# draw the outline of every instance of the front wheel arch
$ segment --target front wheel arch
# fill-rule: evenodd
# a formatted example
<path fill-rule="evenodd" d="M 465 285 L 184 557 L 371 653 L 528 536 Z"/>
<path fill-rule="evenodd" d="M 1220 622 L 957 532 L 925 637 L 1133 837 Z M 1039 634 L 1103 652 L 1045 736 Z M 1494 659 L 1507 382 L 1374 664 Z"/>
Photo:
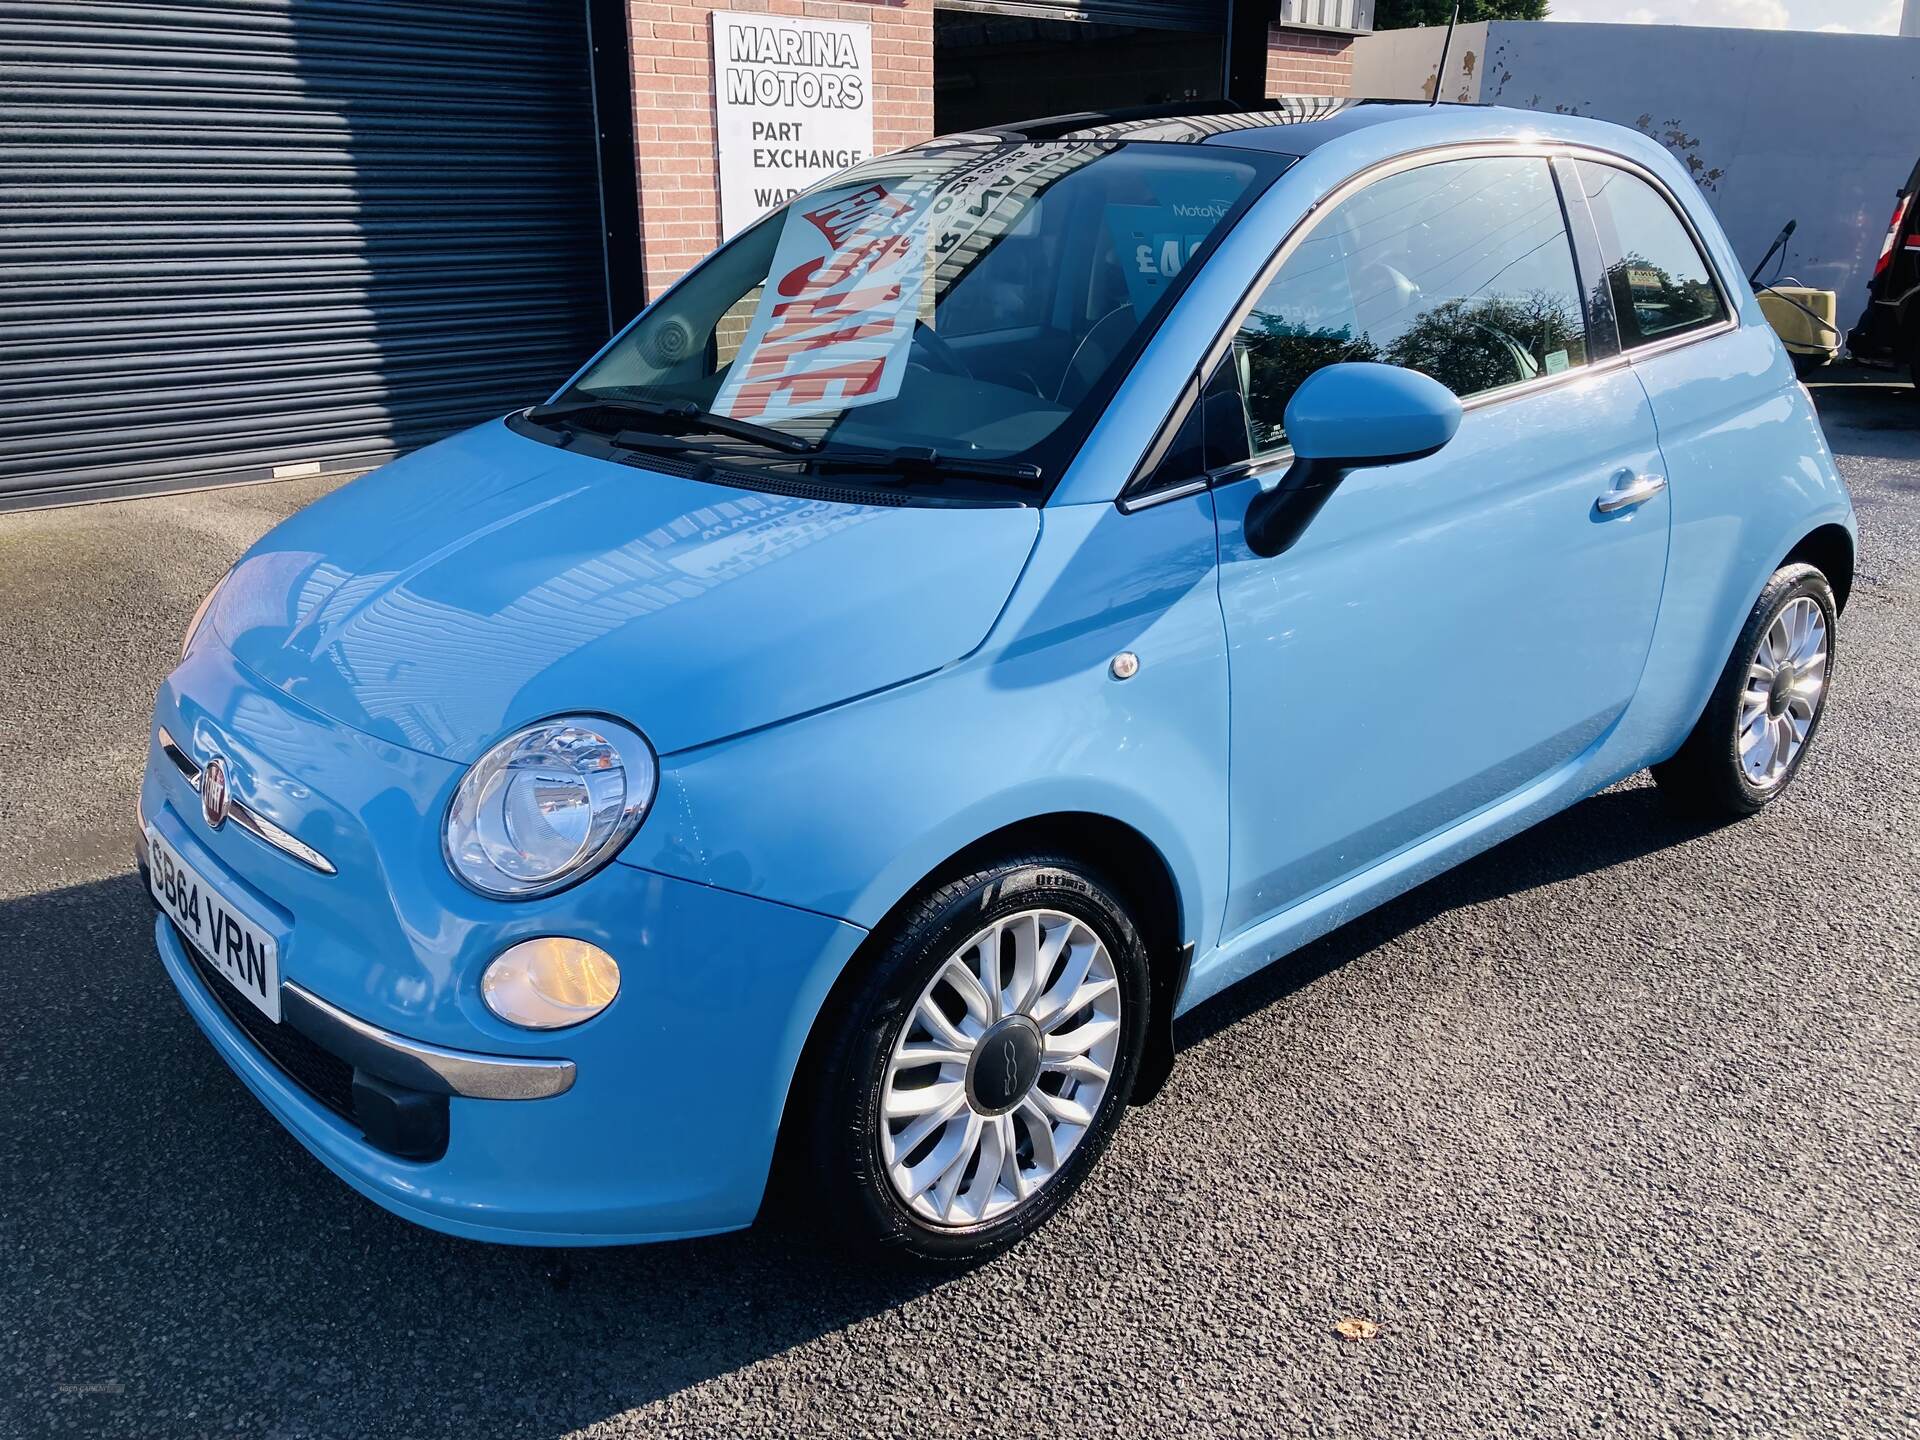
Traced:
<path fill-rule="evenodd" d="M 878 933 L 915 897 L 949 877 L 1016 854 L 1047 851 L 1080 861 L 1109 881 L 1123 901 L 1147 949 L 1151 1003 L 1146 1044 L 1134 1087 L 1132 1104 L 1144 1104 L 1156 1097 L 1170 1074 L 1173 1061 L 1172 1026 L 1174 1011 L 1189 973 L 1194 946 L 1185 932 L 1179 886 L 1161 851 L 1139 829 L 1108 816 L 1087 812 L 1063 812 L 1033 817 L 1000 828 L 954 854 L 915 884 L 895 905 Z"/>
<path fill-rule="evenodd" d="M 1146 1048 L 1135 1084 L 1134 1103 L 1149 1101 L 1166 1079 L 1172 1061 L 1171 1024 L 1194 946 L 1184 938 L 1183 908 L 1173 873 L 1158 848 L 1136 828 L 1107 816 L 1085 812 L 1057 812 L 1013 822 L 966 845 L 916 880 L 894 903 L 842 969 L 812 1020 L 788 1089 L 775 1148 L 774 1185 L 792 1173 L 810 1085 L 842 1009 L 905 915 L 924 894 L 951 879 L 1012 856 L 1047 851 L 1080 861 L 1108 881 L 1123 901 L 1147 949 L 1151 1001 Z"/>
<path fill-rule="evenodd" d="M 952 878 L 1014 855 L 1047 851 L 1078 860 L 1108 879 L 1126 906 L 1147 948 L 1155 1000 L 1149 1036 L 1159 1037 L 1169 1026 L 1192 949 L 1185 906 L 1173 870 L 1158 847 L 1133 825 L 1094 812 L 1053 812 L 1011 822 L 963 846 L 922 875 L 896 899 L 840 974 L 814 1021 L 800 1062 L 803 1068 L 831 1009 L 857 979 L 860 970 L 921 895 Z"/>

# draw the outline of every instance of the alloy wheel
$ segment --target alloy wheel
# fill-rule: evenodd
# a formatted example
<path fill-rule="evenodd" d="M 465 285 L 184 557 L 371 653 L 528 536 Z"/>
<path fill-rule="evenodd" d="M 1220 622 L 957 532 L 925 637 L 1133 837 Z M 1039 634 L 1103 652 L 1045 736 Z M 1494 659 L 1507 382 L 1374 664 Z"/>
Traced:
<path fill-rule="evenodd" d="M 1773 789 L 1782 782 L 1805 746 L 1826 689 L 1829 654 L 1827 618 L 1817 601 L 1803 595 L 1789 602 L 1769 624 L 1750 665 L 1737 720 L 1737 741 L 1741 763 L 1749 783 L 1759 790 Z"/>
<path fill-rule="evenodd" d="M 1108 947 L 1086 922 L 1057 910 L 1035 909 L 1008 915 L 981 929 L 943 962 L 908 1013 L 887 1061 L 877 1135 L 888 1178 L 896 1194 L 920 1220 L 939 1226 L 968 1226 L 1001 1218 L 1052 1181 L 1091 1127 L 1110 1086 L 1122 1039 L 1121 986 Z"/>

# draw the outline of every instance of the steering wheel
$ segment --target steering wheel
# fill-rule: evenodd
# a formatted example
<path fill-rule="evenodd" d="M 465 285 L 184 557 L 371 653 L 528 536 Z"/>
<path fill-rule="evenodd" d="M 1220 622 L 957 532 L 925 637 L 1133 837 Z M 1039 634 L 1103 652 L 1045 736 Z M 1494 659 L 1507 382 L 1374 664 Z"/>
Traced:
<path fill-rule="evenodd" d="M 921 367 L 969 379 L 977 378 L 952 346 L 938 335 L 936 331 L 923 320 L 916 318 L 913 339 L 913 349 L 921 352 L 934 363 Z"/>

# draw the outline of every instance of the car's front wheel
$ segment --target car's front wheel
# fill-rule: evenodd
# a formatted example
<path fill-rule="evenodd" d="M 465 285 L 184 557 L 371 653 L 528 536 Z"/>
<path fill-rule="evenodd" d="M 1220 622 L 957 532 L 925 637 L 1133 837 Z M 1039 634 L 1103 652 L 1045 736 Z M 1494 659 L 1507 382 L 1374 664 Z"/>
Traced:
<path fill-rule="evenodd" d="M 806 1152 L 793 1182 L 811 1193 L 822 1216 L 852 1238 L 933 1259 L 971 1260 L 999 1250 L 1041 1225 L 1079 1185 L 1111 1138 L 1131 1089 L 1146 1031 L 1147 957 L 1138 933 L 1115 891 L 1096 874 L 1070 860 L 1039 856 L 1001 862 L 937 887 L 916 903 L 832 1014 L 806 1098 Z"/>

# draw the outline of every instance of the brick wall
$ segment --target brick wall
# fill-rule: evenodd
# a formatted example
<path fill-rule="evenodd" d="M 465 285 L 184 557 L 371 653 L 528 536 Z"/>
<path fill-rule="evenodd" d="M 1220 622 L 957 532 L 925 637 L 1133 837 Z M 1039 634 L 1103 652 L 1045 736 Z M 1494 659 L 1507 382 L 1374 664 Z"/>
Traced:
<path fill-rule="evenodd" d="M 628 11 L 633 74 L 635 145 L 647 297 L 652 298 L 720 242 L 720 220 L 710 12 L 717 10 L 775 13 L 816 19 L 865 22 L 872 26 L 875 146 L 881 154 L 932 136 L 932 0 L 631 0 Z"/>
<path fill-rule="evenodd" d="M 1288 29 L 1275 24 L 1269 31 L 1266 93 L 1270 96 L 1297 95 L 1349 95 L 1352 89 L 1352 37 Z"/>

